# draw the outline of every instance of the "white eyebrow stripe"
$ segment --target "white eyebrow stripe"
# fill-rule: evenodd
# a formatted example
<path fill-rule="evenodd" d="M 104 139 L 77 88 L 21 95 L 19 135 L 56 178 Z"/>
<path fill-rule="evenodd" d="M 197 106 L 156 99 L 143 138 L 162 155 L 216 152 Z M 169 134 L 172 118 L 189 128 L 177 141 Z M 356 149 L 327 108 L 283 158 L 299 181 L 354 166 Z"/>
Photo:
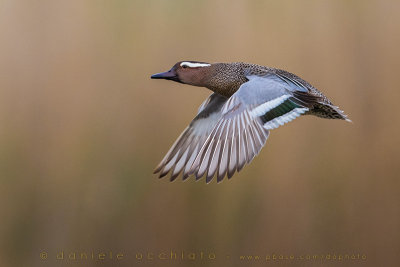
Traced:
<path fill-rule="evenodd" d="M 181 67 L 185 65 L 185 66 L 193 68 L 198 67 L 204 67 L 211 66 L 211 64 L 204 63 L 200 63 L 186 62 L 182 62 L 180 65 Z"/>

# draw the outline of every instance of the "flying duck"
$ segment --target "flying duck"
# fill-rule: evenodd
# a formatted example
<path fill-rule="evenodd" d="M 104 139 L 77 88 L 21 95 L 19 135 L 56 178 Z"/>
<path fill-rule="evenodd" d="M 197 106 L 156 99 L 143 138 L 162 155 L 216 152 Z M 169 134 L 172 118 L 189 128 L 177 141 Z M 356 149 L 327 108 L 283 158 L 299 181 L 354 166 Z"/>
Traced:
<path fill-rule="evenodd" d="M 181 172 L 184 180 L 193 174 L 197 180 L 206 175 L 206 182 L 209 183 L 215 175 L 218 183 L 226 176 L 230 179 L 236 171 L 238 172 L 258 154 L 268 138 L 270 130 L 278 127 L 300 116 L 309 114 L 324 118 L 350 121 L 345 114 L 317 89 L 301 78 L 287 71 L 258 65 L 239 62 L 231 63 L 209 63 L 194 61 L 182 61 L 175 64 L 169 71 L 152 75 L 151 79 L 164 79 L 195 86 L 205 87 L 214 92 L 200 105 L 196 116 L 179 137 L 153 172 L 158 173 L 160 178 L 171 172 L 170 181 L 175 180 Z"/>

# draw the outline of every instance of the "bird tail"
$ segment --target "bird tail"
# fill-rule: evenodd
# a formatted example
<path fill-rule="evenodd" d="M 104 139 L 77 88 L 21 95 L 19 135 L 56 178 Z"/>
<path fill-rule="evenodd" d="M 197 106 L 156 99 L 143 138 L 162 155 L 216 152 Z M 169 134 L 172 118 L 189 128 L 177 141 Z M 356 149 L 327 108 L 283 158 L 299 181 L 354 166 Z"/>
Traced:
<path fill-rule="evenodd" d="M 310 110 L 304 114 L 314 115 L 318 117 L 330 119 L 341 119 L 346 121 L 351 122 L 351 121 L 345 113 L 336 106 L 335 106 L 325 97 L 321 94 L 320 96 L 307 93 L 299 91 L 292 93 L 296 99 L 304 103 Z"/>
<path fill-rule="evenodd" d="M 330 119 L 340 119 L 345 120 L 349 122 L 352 122 L 345 113 L 336 106 L 330 104 L 322 103 L 316 103 L 312 106 L 314 107 L 308 111 L 308 114 L 317 116 L 318 117 Z"/>

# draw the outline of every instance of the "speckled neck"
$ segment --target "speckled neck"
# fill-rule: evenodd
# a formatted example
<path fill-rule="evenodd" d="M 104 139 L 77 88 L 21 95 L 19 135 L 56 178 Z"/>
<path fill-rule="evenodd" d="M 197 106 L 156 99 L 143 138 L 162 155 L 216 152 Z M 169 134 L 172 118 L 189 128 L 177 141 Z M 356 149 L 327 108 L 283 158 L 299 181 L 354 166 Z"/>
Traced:
<path fill-rule="evenodd" d="M 204 85 L 209 89 L 219 94 L 229 97 L 235 93 L 239 88 L 242 84 L 248 81 L 244 73 L 249 74 L 252 72 L 258 72 L 257 69 L 265 72 L 266 68 L 261 66 L 239 62 L 233 63 L 217 63 L 213 64 L 208 75 L 204 81 Z"/>

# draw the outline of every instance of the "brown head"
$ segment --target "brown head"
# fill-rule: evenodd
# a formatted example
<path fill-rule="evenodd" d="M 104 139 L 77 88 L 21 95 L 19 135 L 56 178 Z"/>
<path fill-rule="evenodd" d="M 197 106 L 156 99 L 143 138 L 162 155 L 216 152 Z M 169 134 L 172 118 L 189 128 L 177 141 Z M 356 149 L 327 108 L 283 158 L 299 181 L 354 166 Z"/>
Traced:
<path fill-rule="evenodd" d="M 153 79 L 162 79 L 171 80 L 182 83 L 197 86 L 206 86 L 206 81 L 210 75 L 212 71 L 212 64 L 207 63 L 203 62 L 191 61 L 182 61 L 177 63 L 168 71 L 160 73 L 155 74 L 150 77 Z"/>
<path fill-rule="evenodd" d="M 203 62 L 193 61 L 180 61 L 173 66 L 170 70 L 162 73 L 155 74 L 150 77 L 153 79 L 161 79 L 172 80 L 178 82 L 195 86 L 207 87 L 209 89 L 213 91 L 229 97 L 231 95 L 239 88 L 241 84 L 247 81 L 247 80 L 243 74 L 243 63 L 216 63 L 212 64 Z"/>

